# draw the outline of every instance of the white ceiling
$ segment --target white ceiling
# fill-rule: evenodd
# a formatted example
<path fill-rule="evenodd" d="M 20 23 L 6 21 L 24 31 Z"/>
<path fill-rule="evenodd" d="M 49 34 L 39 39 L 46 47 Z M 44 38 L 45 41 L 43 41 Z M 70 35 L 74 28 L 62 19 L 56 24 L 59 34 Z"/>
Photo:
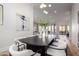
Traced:
<path fill-rule="evenodd" d="M 50 7 L 44 8 L 50 11 L 55 9 L 60 11 L 61 10 L 71 9 L 72 4 L 70 3 L 45 3 L 46 5 L 51 4 L 52 6 L 53 7 L 49 8 Z M 40 9 L 40 4 L 42 3 L 34 3 L 33 5 L 35 9 L 41 10 Z"/>
<path fill-rule="evenodd" d="M 50 3 L 52 5 L 52 7 L 48 8 L 50 7 L 43 8 L 45 9 L 40 9 L 40 3 L 35 3 L 33 4 L 34 14 L 34 18 L 35 22 L 39 21 L 41 19 L 47 20 L 51 23 L 57 23 L 59 21 L 57 20 L 62 21 L 65 23 L 68 23 L 70 20 L 70 13 L 72 6 L 72 4 L 70 3 Z M 43 10 L 47 10 L 48 12 L 48 14 L 46 16 L 43 12 Z M 56 14 L 54 13 L 55 9 L 57 11 Z M 47 6 L 49 3 L 48 4 L 46 3 Z"/>

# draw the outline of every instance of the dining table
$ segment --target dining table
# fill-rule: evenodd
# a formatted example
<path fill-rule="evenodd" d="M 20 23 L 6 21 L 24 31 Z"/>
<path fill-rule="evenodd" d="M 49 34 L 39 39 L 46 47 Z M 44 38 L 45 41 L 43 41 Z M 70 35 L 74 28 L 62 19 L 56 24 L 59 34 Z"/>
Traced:
<path fill-rule="evenodd" d="M 38 37 L 39 36 L 35 36 L 31 37 L 25 38 L 18 40 L 21 42 L 27 44 L 27 49 L 30 49 L 34 51 L 35 52 L 39 51 L 37 52 L 41 54 L 41 56 L 45 56 L 46 54 L 47 49 L 49 45 L 51 45 L 54 40 L 54 38 L 51 40 L 47 38 L 43 39 Z"/>

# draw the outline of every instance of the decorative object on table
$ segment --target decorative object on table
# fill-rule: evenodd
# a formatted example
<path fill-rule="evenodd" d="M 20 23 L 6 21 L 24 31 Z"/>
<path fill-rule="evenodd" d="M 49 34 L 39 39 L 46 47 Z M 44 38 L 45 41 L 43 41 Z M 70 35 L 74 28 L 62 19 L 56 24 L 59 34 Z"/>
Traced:
<path fill-rule="evenodd" d="M 3 24 L 3 5 L 0 4 L 0 24 Z"/>
<path fill-rule="evenodd" d="M 29 17 L 24 16 L 26 15 L 18 14 L 17 12 L 16 17 L 16 27 L 17 29 L 15 30 L 20 31 L 28 31 L 29 30 L 29 26 L 28 26 L 30 22 L 29 21 Z"/>

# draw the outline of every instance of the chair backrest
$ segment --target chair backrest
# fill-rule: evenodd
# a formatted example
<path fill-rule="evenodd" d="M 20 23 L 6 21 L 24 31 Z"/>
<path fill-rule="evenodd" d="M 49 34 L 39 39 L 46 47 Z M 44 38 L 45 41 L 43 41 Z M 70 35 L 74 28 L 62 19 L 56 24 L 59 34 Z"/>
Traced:
<path fill-rule="evenodd" d="M 28 49 L 20 51 L 17 50 L 17 46 L 13 44 L 13 45 L 10 46 L 9 51 L 12 56 L 29 56 L 33 54 L 35 53 L 31 50 L 26 50 Z"/>
<path fill-rule="evenodd" d="M 60 48 L 63 49 L 61 48 L 66 49 L 67 48 L 68 40 L 66 37 L 67 36 L 61 35 L 59 35 L 59 39 L 56 39 L 57 42 L 53 42 L 53 45 L 59 46 L 57 47 Z"/>
<path fill-rule="evenodd" d="M 56 35 L 50 34 L 48 36 L 48 40 L 51 41 L 53 39 L 55 39 Z"/>
<path fill-rule="evenodd" d="M 18 51 L 18 47 L 14 44 L 10 46 L 10 50 Z"/>
<path fill-rule="evenodd" d="M 59 35 L 59 39 L 65 43 L 68 44 L 68 37 L 67 39 L 66 35 Z"/>
<path fill-rule="evenodd" d="M 19 40 L 24 38 L 26 37 L 19 37 L 21 38 L 16 38 L 14 41 L 14 45 L 16 46 L 18 51 L 21 51 L 27 48 L 27 44 L 20 42 Z"/>
<path fill-rule="evenodd" d="M 16 38 L 14 41 L 14 44 L 18 46 L 19 45 L 24 44 L 26 46 L 28 45 L 19 41 L 20 40 L 26 37 L 21 38 L 23 37 L 20 38 Z"/>
<path fill-rule="evenodd" d="M 15 38 L 14 43 L 15 44 L 17 45 L 19 43 L 20 44 L 22 42 L 18 41 L 23 38 L 21 37 L 19 38 Z"/>

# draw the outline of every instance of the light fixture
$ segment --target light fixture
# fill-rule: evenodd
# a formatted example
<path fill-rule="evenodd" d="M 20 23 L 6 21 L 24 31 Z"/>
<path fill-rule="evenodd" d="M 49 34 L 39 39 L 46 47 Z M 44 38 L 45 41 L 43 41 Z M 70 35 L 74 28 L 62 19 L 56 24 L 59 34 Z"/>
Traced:
<path fill-rule="evenodd" d="M 50 5 L 49 3 L 48 7 L 52 7 L 51 3 Z"/>
<path fill-rule="evenodd" d="M 41 10 L 43 7 L 42 3 L 40 6 Z"/>
<path fill-rule="evenodd" d="M 40 6 L 41 10 L 43 8 L 45 8 L 48 6 L 46 4 L 42 3 Z"/>
<path fill-rule="evenodd" d="M 44 10 L 43 13 L 48 14 L 48 11 Z"/>

